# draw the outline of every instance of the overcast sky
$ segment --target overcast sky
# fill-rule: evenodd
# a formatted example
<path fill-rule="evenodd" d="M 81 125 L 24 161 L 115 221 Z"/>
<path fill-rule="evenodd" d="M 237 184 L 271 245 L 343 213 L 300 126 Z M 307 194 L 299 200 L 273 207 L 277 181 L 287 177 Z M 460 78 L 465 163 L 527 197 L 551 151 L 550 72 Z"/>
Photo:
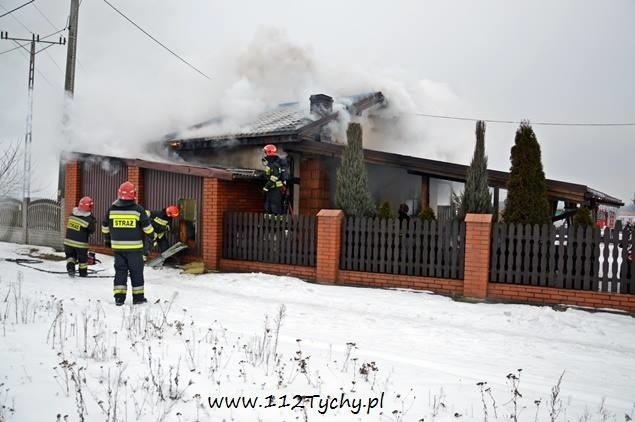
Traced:
<path fill-rule="evenodd" d="M 391 1 L 194 1 L 109 0 L 120 10 L 212 79 L 205 78 L 166 52 L 121 17 L 102 0 L 83 0 L 80 9 L 75 101 L 69 107 L 73 126 L 66 138 L 61 129 L 66 48 L 57 45 L 37 55 L 34 99 L 33 164 L 38 170 L 34 184 L 54 193 L 56 176 L 55 155 L 62 149 L 82 149 L 110 155 L 141 155 L 144 143 L 171 131 L 219 114 L 242 119 L 283 101 L 307 101 L 312 92 L 340 96 L 372 90 L 384 91 L 400 129 L 380 139 L 369 140 L 370 146 L 399 153 L 468 164 L 473 150 L 475 123 L 413 116 L 414 112 L 489 119 L 564 122 L 635 122 L 635 1 L 593 1 Z M 535 125 L 547 178 L 584 184 L 627 201 L 635 189 L 635 127 L 551 127 Z M 4 143 L 23 139 L 26 125 L 28 55 L 20 50 L 0 55 L 0 138 Z M 0 20 L 0 29 L 12 36 L 29 36 L 26 28 L 44 36 L 65 25 L 69 10 L 69 0 L 39 0 Z M 516 125 L 488 123 L 486 145 L 490 168 L 507 171 Z M 0 0 L 0 15 L 27 0 Z M 1 40 L 0 53 L 15 46 L 11 41 Z"/>

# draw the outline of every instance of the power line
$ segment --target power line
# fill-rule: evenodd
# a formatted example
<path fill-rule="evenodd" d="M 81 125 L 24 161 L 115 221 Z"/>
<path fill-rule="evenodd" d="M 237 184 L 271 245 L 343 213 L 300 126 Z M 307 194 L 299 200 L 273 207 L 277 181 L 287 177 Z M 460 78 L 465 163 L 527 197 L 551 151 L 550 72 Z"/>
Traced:
<path fill-rule="evenodd" d="M 210 77 L 198 69 L 180 56 L 158 40 L 143 29 L 133 21 L 120 11 L 108 1 L 104 0 L 104 2 L 110 6 L 114 10 L 133 25 L 147 36 L 173 55 L 188 66 L 207 79 L 211 79 Z"/>
<path fill-rule="evenodd" d="M 26 3 L 11 10 L 1 15 L 0 14 L 0 18 L 1 18 L 12 13 L 13 12 L 22 8 L 29 4 L 34 2 L 36 0 L 31 0 Z M 3 7 L 3 8 L 6 12 L 7 9 Z"/>
<path fill-rule="evenodd" d="M 37 5 L 38 4 L 35 4 L 33 5 L 42 17 L 50 24 L 52 28 L 57 28 L 51 21 L 40 9 Z"/>
<path fill-rule="evenodd" d="M 55 65 L 61 72 L 62 70 L 60 66 L 50 53 L 48 51 L 46 52 L 45 52 L 47 56 Z M 25 24 L 16 17 L 13 15 L 10 16 L 15 20 L 24 28 L 29 32 L 33 33 Z M 0 53 L 1 54 L 11 51 L 15 50 L 13 49 Z M 0 5 L 5 11 L 6 9 L 4 6 Z M 36 8 L 38 7 L 34 5 Z M 23 45 L 27 45 L 29 44 L 25 44 Z M 55 28 L 54 24 L 53 27 Z"/>
<path fill-rule="evenodd" d="M 29 44 L 27 43 L 23 44 L 19 44 L 16 47 L 0 52 L 0 55 L 14 51 L 20 48 L 23 48 Z M 57 31 L 43 37 L 39 37 L 43 40 L 49 38 L 54 35 L 58 34 L 66 30 L 66 28 L 64 28 Z"/>
<path fill-rule="evenodd" d="M 531 125 L 556 126 L 571 126 L 594 127 L 632 126 L 635 126 L 635 122 L 600 123 L 588 123 L 566 122 L 538 122 L 530 121 Z M 484 121 L 490 123 L 513 124 L 520 124 L 521 121 L 491 119 L 481 119 L 465 117 L 426 114 L 422 113 L 407 113 L 413 115 L 434 118 L 468 121 Z"/>

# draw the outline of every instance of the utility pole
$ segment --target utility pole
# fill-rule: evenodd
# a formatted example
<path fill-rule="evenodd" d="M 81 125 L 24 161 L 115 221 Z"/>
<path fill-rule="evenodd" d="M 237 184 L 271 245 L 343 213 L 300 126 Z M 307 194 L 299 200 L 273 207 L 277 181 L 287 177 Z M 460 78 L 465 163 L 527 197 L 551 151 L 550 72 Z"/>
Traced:
<path fill-rule="evenodd" d="M 33 34 L 31 39 L 9 37 L 8 32 L 4 31 L 0 33 L 0 39 L 15 41 L 19 45 L 20 41 L 30 41 L 30 56 L 28 86 L 28 108 L 24 152 L 24 164 L 23 169 L 24 173 L 23 188 L 23 203 L 22 218 L 24 237 L 24 243 L 28 243 L 27 216 L 27 210 L 30 199 L 31 181 L 31 156 L 32 134 L 33 104 L 34 72 L 35 73 L 35 55 L 54 45 L 64 45 L 67 41 L 62 37 L 56 42 L 41 40 L 39 35 Z M 36 52 L 36 43 L 49 44 Z"/>
<path fill-rule="evenodd" d="M 77 44 L 78 26 L 79 0 L 71 0 L 70 5 L 69 32 L 68 39 L 65 82 L 65 93 L 63 117 L 63 129 L 68 142 L 70 145 L 70 120 L 69 111 L 70 103 L 74 95 L 74 88 Z M 58 201 L 61 201 L 65 194 L 65 167 L 63 161 L 63 157 L 59 156 L 58 183 Z"/>

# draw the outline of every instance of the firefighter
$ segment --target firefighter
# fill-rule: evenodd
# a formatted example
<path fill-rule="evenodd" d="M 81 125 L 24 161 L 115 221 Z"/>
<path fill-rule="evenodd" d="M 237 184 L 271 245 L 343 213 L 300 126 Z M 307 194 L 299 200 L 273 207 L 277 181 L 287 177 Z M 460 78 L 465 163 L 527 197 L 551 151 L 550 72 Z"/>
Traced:
<path fill-rule="evenodd" d="M 75 276 L 75 264 L 79 263 L 79 277 L 87 277 L 87 273 L 88 267 L 87 262 L 88 256 L 87 254 L 89 245 L 88 240 L 90 236 L 95 230 L 96 221 L 92 214 L 94 202 L 91 197 L 85 196 L 80 199 L 77 207 L 74 207 L 72 212 L 67 221 L 66 230 L 66 234 L 64 242 L 64 249 L 67 263 L 66 266 L 69 276 Z"/>
<path fill-rule="evenodd" d="M 284 213 L 283 204 L 284 195 L 286 194 L 286 181 L 288 177 L 288 170 L 285 165 L 286 161 L 283 161 L 278 155 L 276 146 L 272 144 L 268 144 L 263 149 L 263 157 L 262 161 L 265 168 L 266 183 L 263 188 L 265 196 L 265 213 L 279 215 Z"/>
<path fill-rule="evenodd" d="M 101 230 L 105 237 L 106 246 L 111 247 L 113 251 L 115 274 L 113 291 L 116 305 L 120 306 L 124 304 L 127 292 L 127 278 L 130 273 L 133 304 L 145 303 L 144 288 L 144 264 L 143 260 L 144 242 L 144 234 L 154 242 L 156 235 L 144 208 L 136 202 L 136 189 L 133 183 L 126 181 L 118 189 L 118 199 L 111 205 L 102 223 Z"/>
<path fill-rule="evenodd" d="M 178 217 L 180 213 L 179 208 L 175 205 L 170 205 L 163 209 L 158 211 L 145 210 L 155 231 L 159 250 L 162 253 L 170 247 L 167 235 L 170 230 L 170 226 L 172 219 Z"/>

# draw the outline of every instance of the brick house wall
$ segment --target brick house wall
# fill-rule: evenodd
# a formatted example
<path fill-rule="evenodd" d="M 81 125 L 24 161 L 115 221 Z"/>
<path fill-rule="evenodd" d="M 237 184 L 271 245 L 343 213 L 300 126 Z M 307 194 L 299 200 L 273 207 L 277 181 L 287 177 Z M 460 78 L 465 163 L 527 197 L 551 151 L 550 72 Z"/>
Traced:
<path fill-rule="evenodd" d="M 302 158 L 300 165 L 300 181 L 299 204 L 299 213 L 302 215 L 317 215 L 320 210 L 330 208 L 330 195 L 328 174 L 322 161 L 317 158 Z"/>

